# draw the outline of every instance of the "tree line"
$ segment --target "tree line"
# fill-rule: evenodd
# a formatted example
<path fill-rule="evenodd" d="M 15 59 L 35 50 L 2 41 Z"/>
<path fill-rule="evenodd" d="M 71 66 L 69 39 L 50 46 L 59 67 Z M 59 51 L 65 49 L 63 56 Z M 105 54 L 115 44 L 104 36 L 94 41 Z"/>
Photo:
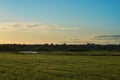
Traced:
<path fill-rule="evenodd" d="M 9 51 L 7 52 L 12 51 L 93 51 L 97 50 L 112 51 L 120 51 L 120 44 L 116 45 L 118 44 L 100 45 L 102 44 L 89 44 L 91 43 L 83 44 L 78 44 L 80 45 L 74 44 L 76 45 L 72 44 L 68 44 L 64 43 L 65 44 L 0 44 L 0 51 L 2 52 L 6 51 L 5 52 Z"/>

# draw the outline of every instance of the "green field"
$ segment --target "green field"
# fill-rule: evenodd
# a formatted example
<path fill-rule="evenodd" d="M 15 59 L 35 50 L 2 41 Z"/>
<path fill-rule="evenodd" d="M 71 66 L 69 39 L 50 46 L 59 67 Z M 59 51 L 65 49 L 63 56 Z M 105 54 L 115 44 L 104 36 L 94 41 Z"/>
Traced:
<path fill-rule="evenodd" d="M 0 80 L 120 80 L 120 56 L 86 56 L 72 55 L 68 55 L 70 53 L 61 52 L 43 52 L 39 54 L 25 54 L 7 53 L 0 53 Z M 56 56 L 55 53 L 58 53 Z M 74 53 L 77 54 L 77 53 L 78 52 Z M 61 55 L 59 54 L 61 53 Z M 65 53 L 66 55 L 64 55 Z"/>

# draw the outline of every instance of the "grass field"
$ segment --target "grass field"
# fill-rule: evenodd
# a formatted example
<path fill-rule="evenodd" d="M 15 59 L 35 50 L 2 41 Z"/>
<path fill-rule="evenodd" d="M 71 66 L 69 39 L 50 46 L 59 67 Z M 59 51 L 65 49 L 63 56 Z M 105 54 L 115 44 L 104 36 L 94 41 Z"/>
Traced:
<path fill-rule="evenodd" d="M 85 56 L 73 55 L 69 55 L 66 53 L 67 55 L 60 55 L 60 53 L 62 54 L 66 54 L 63 52 L 48 52 L 44 54 L 44 52 L 40 53 L 42 54 L 25 54 L 7 53 L 0 53 L 0 80 L 120 80 L 120 56 Z M 55 53 L 58 53 L 56 56 Z M 49 54 L 52 53 L 54 54 Z"/>

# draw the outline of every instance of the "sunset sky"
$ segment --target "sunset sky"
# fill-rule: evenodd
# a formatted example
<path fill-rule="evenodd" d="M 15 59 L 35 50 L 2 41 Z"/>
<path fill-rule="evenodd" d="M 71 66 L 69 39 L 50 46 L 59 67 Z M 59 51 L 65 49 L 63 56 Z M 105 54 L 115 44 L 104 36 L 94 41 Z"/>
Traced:
<path fill-rule="evenodd" d="M 88 42 L 92 43 L 105 44 L 120 44 L 120 0 L 0 0 L 0 42 L 1 44 L 6 43 L 11 43 L 32 44 L 39 44 L 50 43 L 54 43 L 61 44 L 59 43 L 79 44 L 83 44 Z"/>

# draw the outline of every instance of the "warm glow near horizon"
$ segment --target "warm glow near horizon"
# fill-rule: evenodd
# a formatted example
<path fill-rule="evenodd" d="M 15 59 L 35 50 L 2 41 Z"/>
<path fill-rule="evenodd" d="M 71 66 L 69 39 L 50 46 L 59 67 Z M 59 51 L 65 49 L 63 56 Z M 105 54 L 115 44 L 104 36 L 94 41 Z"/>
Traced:
<path fill-rule="evenodd" d="M 92 43 L 103 44 L 120 44 L 120 9 L 119 0 L 97 0 L 99 1 L 93 0 L 69 0 L 71 1 L 65 0 L 2 0 L 4 1 L 0 1 L 0 29 L 0 43 L 3 44 L 7 44 L 7 43 L 11 44 L 15 43 L 20 44 L 40 44 L 51 43 L 60 44 L 64 43 L 73 44 L 83 44 L 88 42 Z"/>

